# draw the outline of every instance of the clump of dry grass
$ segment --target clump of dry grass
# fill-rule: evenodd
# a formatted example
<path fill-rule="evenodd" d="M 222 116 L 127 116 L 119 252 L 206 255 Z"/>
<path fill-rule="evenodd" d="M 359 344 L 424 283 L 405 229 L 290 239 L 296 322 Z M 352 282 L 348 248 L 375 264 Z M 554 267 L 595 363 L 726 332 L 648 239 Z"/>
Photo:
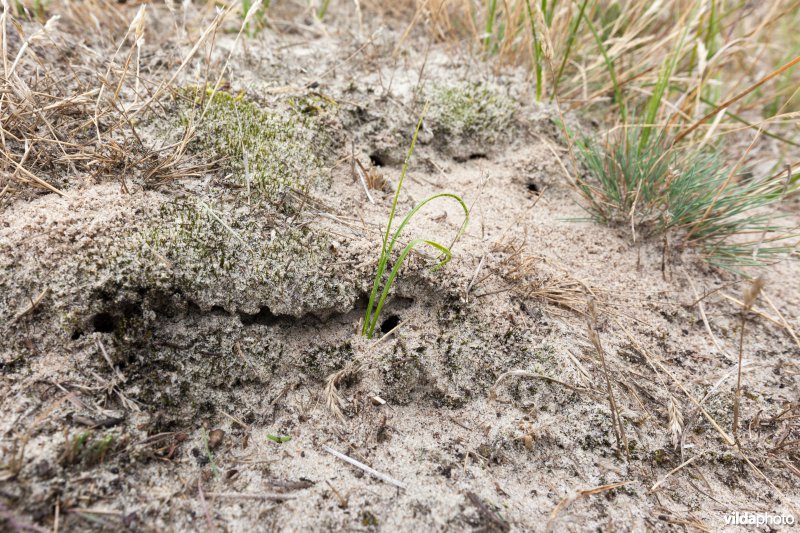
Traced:
<path fill-rule="evenodd" d="M 323 397 L 328 410 L 340 421 L 344 420 L 343 408 L 345 403 L 339 392 L 338 388 L 347 381 L 356 378 L 362 369 L 362 365 L 354 361 L 349 361 L 344 367 L 326 378 L 326 383 L 323 392 Z"/>
<path fill-rule="evenodd" d="M 492 266 L 496 274 L 510 285 L 506 289 L 525 299 L 533 299 L 574 312 L 579 315 L 585 315 L 585 304 L 587 296 L 598 298 L 602 296 L 602 291 L 572 276 L 560 269 L 548 267 L 544 258 L 525 251 L 525 238 L 505 237 L 493 245 L 492 251 L 500 256 L 498 261 Z"/>
<path fill-rule="evenodd" d="M 424 25 L 436 39 L 467 47 L 498 69 L 505 65 L 525 65 L 531 69 L 531 97 L 539 101 L 556 101 L 563 110 L 579 111 L 610 127 L 628 123 L 629 110 L 637 110 L 646 129 L 655 126 L 684 129 L 677 138 L 692 143 L 707 144 L 723 136 L 731 157 L 740 157 L 748 130 L 772 145 L 769 150 L 747 150 L 750 159 L 777 172 L 800 144 L 795 127 L 799 119 L 794 112 L 798 101 L 800 73 L 796 51 L 787 56 L 787 43 L 796 43 L 792 28 L 800 24 L 800 12 L 791 0 L 755 4 L 691 0 L 669 2 L 582 0 L 573 2 L 514 0 L 499 2 L 492 0 L 436 0 L 408 6 L 406 15 L 411 21 L 403 37 L 409 37 L 412 27 Z"/>
<path fill-rule="evenodd" d="M 0 136 L 2 140 L 0 189 L 8 195 L 39 190 L 61 194 L 77 183 L 118 180 L 123 189 L 128 189 L 130 177 L 145 186 L 197 173 L 203 168 L 189 165 L 185 156 L 186 148 L 192 137 L 192 128 L 187 128 L 177 142 L 167 145 L 158 144 L 142 132 L 155 115 L 168 115 L 170 89 L 175 77 L 171 72 L 143 64 L 145 39 L 154 38 L 146 6 L 135 11 L 103 2 L 85 2 L 60 5 L 59 13 L 42 22 L 25 20 L 31 11 L 15 10 L 25 18 L 17 19 L 8 4 L 0 17 L 2 28 L 3 75 L 0 85 L 4 100 L 0 113 Z M 88 33 L 78 28 L 93 20 L 96 27 Z M 161 73 L 163 79 L 152 78 L 144 71 Z"/>

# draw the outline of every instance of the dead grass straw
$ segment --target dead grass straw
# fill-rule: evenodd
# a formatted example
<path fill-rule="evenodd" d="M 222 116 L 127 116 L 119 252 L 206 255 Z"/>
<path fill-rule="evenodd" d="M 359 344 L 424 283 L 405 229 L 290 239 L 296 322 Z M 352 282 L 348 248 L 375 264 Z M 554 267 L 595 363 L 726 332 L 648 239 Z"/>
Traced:
<path fill-rule="evenodd" d="M 738 364 L 736 390 L 734 406 L 732 429 L 734 437 L 738 442 L 738 429 L 740 413 L 741 388 L 742 366 L 745 331 L 747 316 L 759 295 L 764 285 L 763 278 L 759 277 L 750 284 L 744 292 L 743 297 L 743 305 L 741 313 L 738 359 Z"/>

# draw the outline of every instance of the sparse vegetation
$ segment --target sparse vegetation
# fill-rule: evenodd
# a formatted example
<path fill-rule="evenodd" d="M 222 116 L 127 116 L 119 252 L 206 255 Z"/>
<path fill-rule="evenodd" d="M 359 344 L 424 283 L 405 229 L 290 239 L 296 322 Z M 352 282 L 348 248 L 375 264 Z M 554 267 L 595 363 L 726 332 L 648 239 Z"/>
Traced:
<path fill-rule="evenodd" d="M 645 138 L 642 127 L 628 127 L 611 134 L 604 144 L 585 139 L 577 143 L 582 160 L 589 172 L 590 178 L 578 180 L 578 187 L 592 216 L 600 222 L 622 224 L 644 236 L 667 232 L 678 233 L 673 238 L 687 244 L 696 244 L 712 264 L 730 268 L 745 265 L 757 265 L 774 260 L 776 255 L 790 253 L 796 244 L 789 239 L 798 235 L 791 229 L 779 224 L 774 214 L 762 209 L 773 205 L 798 188 L 798 184 L 779 176 L 764 179 L 746 175 L 743 170 L 726 166 L 718 152 L 702 149 L 694 151 L 689 147 L 674 147 L 664 131 Z"/>
<path fill-rule="evenodd" d="M 324 131 L 314 123 L 313 115 L 321 112 L 332 104 L 328 101 L 310 98 L 290 99 L 286 111 L 263 109 L 244 95 L 219 91 L 214 94 L 196 131 L 197 149 L 210 150 L 234 170 L 238 184 L 247 192 L 251 190 L 273 200 L 291 188 L 302 189 L 320 182 L 325 173 L 325 167 L 331 148 L 331 141 Z M 195 114 L 188 113 L 187 121 Z"/>
<path fill-rule="evenodd" d="M 419 245 L 428 245 L 445 256 L 433 268 L 438 270 L 452 259 L 451 246 L 445 246 L 431 240 L 417 238 L 413 239 L 404 247 L 384 283 L 383 278 L 395 245 L 403 229 L 420 209 L 431 201 L 442 198 L 451 198 L 458 202 L 464 213 L 464 220 L 460 230 L 453 241 L 453 245 L 457 241 L 466 227 L 469 217 L 469 211 L 464 202 L 459 196 L 451 193 L 439 193 L 428 197 L 420 202 L 406 215 L 392 235 L 392 230 L 397 204 L 402 186 L 414 149 L 427 106 L 417 124 L 396 190 L 388 220 L 374 281 L 362 327 L 362 334 L 369 338 L 373 336 L 382 309 L 392 285 L 403 263 L 410 252 Z M 382 282 L 383 288 L 382 293 L 378 294 Z"/>
<path fill-rule="evenodd" d="M 719 530 L 729 509 L 798 514 L 800 415 L 798 289 L 800 237 L 798 1 L 719 0 L 425 0 L 281 0 L 118 2 L 105 0 L 2 0 L 0 23 L 0 413 L 0 529 L 64 531 L 143 529 L 233 531 L 290 526 L 294 529 L 485 530 Z"/>
<path fill-rule="evenodd" d="M 429 117 L 436 130 L 449 138 L 457 139 L 466 137 L 485 142 L 495 142 L 511 124 L 514 107 L 513 100 L 499 92 L 497 88 L 486 84 L 469 82 L 449 85 L 436 85 L 430 90 L 431 97 Z"/>

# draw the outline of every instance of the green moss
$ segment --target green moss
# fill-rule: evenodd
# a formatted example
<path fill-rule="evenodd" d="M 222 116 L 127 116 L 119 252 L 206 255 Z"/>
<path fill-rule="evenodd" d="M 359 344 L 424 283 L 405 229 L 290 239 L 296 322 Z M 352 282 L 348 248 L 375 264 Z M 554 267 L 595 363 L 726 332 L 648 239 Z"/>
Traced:
<path fill-rule="evenodd" d="M 485 141 L 495 141 L 510 124 L 513 116 L 514 103 L 510 98 L 502 94 L 494 88 L 485 84 L 473 83 L 463 83 L 455 85 L 435 85 L 430 94 L 431 106 L 428 116 L 434 123 L 434 127 L 438 132 L 455 137 L 470 137 Z"/>
<path fill-rule="evenodd" d="M 314 96 L 291 98 L 287 110 L 264 109 L 241 94 L 235 95 L 222 91 L 215 93 L 206 113 L 198 125 L 196 133 L 196 148 L 211 153 L 230 167 L 236 184 L 260 193 L 269 199 L 274 199 L 288 187 L 301 189 L 318 181 L 326 174 L 325 165 L 331 153 L 331 138 L 315 117 L 328 111 L 333 107 L 330 101 Z"/>
<path fill-rule="evenodd" d="M 61 461 L 64 466 L 69 466 L 78 464 L 82 464 L 87 467 L 91 467 L 103 462 L 106 458 L 108 453 L 113 449 L 117 441 L 115 436 L 111 434 L 93 437 L 91 432 L 87 431 L 78 433 L 66 442 L 61 458 Z"/>
<path fill-rule="evenodd" d="M 147 229 L 139 233 L 140 259 L 143 263 L 167 268 L 181 289 L 189 292 L 194 299 L 229 309 L 240 309 L 268 307 L 273 313 L 300 316 L 309 309 L 339 309 L 349 301 L 348 288 L 335 278 L 328 276 L 331 254 L 328 237 L 304 226 L 294 225 L 284 216 L 255 205 L 239 207 L 221 204 L 211 204 L 195 196 L 165 203 Z M 140 275 L 148 277 L 143 266 Z"/>

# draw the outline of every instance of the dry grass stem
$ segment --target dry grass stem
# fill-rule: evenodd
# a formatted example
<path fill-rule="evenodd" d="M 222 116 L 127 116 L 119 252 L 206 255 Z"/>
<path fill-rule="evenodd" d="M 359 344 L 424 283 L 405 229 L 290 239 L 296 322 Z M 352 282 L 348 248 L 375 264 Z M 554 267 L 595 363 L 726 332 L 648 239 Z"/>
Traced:
<path fill-rule="evenodd" d="M 738 359 L 738 366 L 732 428 L 734 438 L 738 440 L 738 430 L 740 414 L 741 388 L 742 366 L 745 329 L 747 317 L 755 302 L 764 286 L 764 281 L 761 276 L 748 285 L 743 294 L 743 304 L 741 314 Z"/>

